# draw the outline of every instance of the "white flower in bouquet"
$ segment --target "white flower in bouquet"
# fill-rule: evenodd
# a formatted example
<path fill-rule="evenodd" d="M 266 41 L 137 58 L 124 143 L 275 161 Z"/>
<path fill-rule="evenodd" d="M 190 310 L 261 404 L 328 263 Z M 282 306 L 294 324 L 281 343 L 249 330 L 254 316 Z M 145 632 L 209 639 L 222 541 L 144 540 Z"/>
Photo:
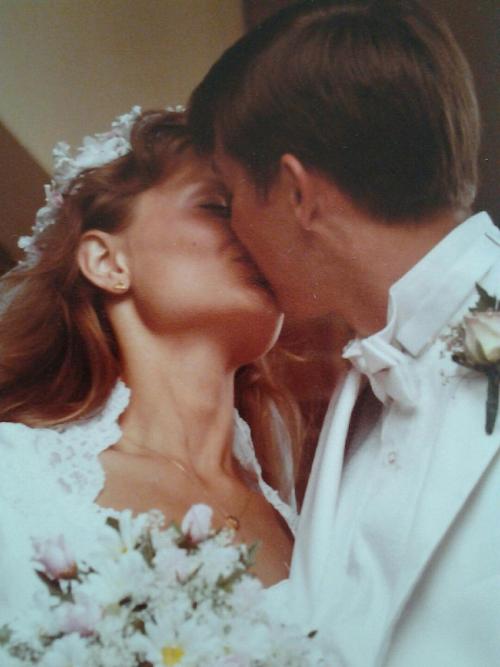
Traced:
<path fill-rule="evenodd" d="M 143 602 L 144 592 L 150 590 L 155 584 L 154 572 L 149 568 L 144 567 L 144 560 L 141 554 L 136 551 L 123 552 L 119 560 L 99 561 L 99 570 L 95 572 L 90 572 L 80 586 L 80 590 L 84 591 L 87 596 L 95 600 L 101 607 L 106 608 L 116 605 L 122 600 L 128 598 L 133 602 L 139 604 Z"/>
<path fill-rule="evenodd" d="M 156 553 L 153 562 L 156 572 L 157 579 L 161 589 L 171 586 L 177 586 L 180 582 L 185 581 L 192 575 L 196 568 L 193 564 L 193 560 L 185 550 L 181 550 L 174 544 L 169 544 L 169 540 L 162 540 L 154 539 L 153 543 L 156 549 Z"/>
<path fill-rule="evenodd" d="M 234 584 L 231 597 L 231 602 L 235 613 L 244 615 L 249 612 L 252 608 L 256 608 L 261 601 L 262 597 L 262 585 L 259 580 L 255 578 L 245 577 Z"/>
<path fill-rule="evenodd" d="M 208 665 L 224 652 L 220 639 L 223 628 L 219 620 L 212 615 L 206 617 L 202 614 L 186 619 L 183 612 L 179 609 L 172 611 L 166 608 L 154 621 L 145 624 L 145 633 L 142 638 L 142 648 L 146 659 L 154 665 L 182 665 L 182 667 L 196 667 L 200 665 Z"/>
<path fill-rule="evenodd" d="M 94 562 L 101 559 L 105 562 L 119 560 L 124 554 L 134 551 L 144 532 L 151 528 L 161 525 L 161 521 L 156 512 L 152 512 L 145 514 L 141 514 L 134 517 L 130 510 L 124 510 L 120 515 L 120 519 L 115 521 L 110 520 L 108 524 L 103 526 L 97 538 L 91 557 Z"/>
<path fill-rule="evenodd" d="M 245 563 L 241 559 L 242 553 L 246 554 L 246 550 L 240 546 L 221 543 L 216 540 L 210 540 L 200 544 L 199 556 L 201 572 L 206 582 L 210 585 L 215 585 L 220 578 L 225 579 L 231 577 L 233 573 L 243 572 L 247 569 Z"/>
<path fill-rule="evenodd" d="M 51 645 L 39 663 L 39 667 L 94 667 L 92 651 L 89 651 L 87 642 L 79 634 L 73 633 L 64 636 L 59 640 Z"/>

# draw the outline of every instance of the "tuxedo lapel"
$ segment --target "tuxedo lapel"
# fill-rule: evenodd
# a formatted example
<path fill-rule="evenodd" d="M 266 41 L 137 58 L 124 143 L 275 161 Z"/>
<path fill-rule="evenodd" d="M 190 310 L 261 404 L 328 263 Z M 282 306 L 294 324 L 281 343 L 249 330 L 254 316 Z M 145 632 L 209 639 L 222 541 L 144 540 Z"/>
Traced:
<path fill-rule="evenodd" d="M 434 334 L 434 341 L 418 361 L 422 374 L 427 380 L 419 410 L 421 417 L 417 418 L 412 429 L 412 438 L 418 438 L 420 442 L 435 441 L 424 486 L 421 492 L 401 569 L 402 573 L 394 598 L 392 620 L 396 622 L 434 554 L 500 448 L 500 429 L 498 425 L 494 434 L 486 435 L 485 428 L 486 379 L 483 374 L 460 367 L 444 352 L 445 344 Z M 492 226 L 486 234 L 476 237 L 463 259 L 447 271 L 447 293 L 455 286 L 466 285 L 469 290 L 460 308 L 451 321 L 459 321 L 478 300 L 474 285 L 478 281 L 489 293 L 497 293 L 500 282 L 500 265 L 499 258 L 500 232 Z M 413 318 L 406 316 L 405 324 L 399 331 L 398 340 L 414 354 L 420 354 L 432 331 L 430 321 L 416 314 Z M 435 290 L 432 305 L 426 304 L 426 313 L 441 313 L 442 290 Z M 434 322 L 441 325 L 435 316 Z M 449 293 L 447 298 L 453 302 Z"/>
<path fill-rule="evenodd" d="M 391 633 L 427 567 L 431 565 L 434 554 L 453 526 L 454 521 L 467 503 L 488 467 L 500 449 L 500 430 L 492 435 L 486 435 L 484 427 L 486 379 L 480 374 L 459 369 L 454 379 L 443 387 L 440 395 L 432 392 L 436 402 L 435 410 L 439 409 L 439 404 L 448 406 L 447 410 L 440 413 L 441 428 L 429 462 L 428 471 L 401 564 L 401 573 L 393 600 L 391 619 L 388 629 L 385 646 L 390 639 Z M 435 422 L 429 422 L 421 428 L 416 424 L 415 434 L 422 438 L 435 438 Z M 434 363 L 438 366 L 437 354 Z M 448 368 L 453 368 L 450 361 Z"/>
<path fill-rule="evenodd" d="M 358 371 L 352 369 L 346 375 L 332 397 L 325 419 L 318 445 L 300 517 L 291 569 L 291 581 L 300 602 L 305 608 L 306 613 L 318 598 L 320 591 L 316 590 L 321 582 L 331 544 L 331 535 L 333 531 L 339 486 L 343 463 L 344 451 L 350 420 L 355 403 L 360 391 L 361 377 Z"/>

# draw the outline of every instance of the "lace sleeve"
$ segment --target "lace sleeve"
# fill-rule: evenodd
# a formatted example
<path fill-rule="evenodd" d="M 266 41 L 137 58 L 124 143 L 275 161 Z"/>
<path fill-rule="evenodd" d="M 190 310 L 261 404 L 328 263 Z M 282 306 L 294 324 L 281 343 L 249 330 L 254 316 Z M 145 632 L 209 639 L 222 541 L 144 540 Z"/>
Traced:
<path fill-rule="evenodd" d="M 0 627 L 3 618 L 28 608 L 32 593 L 40 583 L 31 566 L 32 540 L 62 534 L 77 553 L 84 553 L 93 543 L 94 528 L 99 520 L 99 509 L 94 502 L 104 482 L 104 474 L 97 455 L 119 439 L 121 434 L 117 419 L 128 403 L 129 391 L 123 383 L 119 382 L 102 410 L 90 418 L 59 428 L 32 428 L 18 423 L 0 423 Z"/>
<path fill-rule="evenodd" d="M 64 505 L 71 502 L 73 512 L 93 502 L 104 485 L 104 474 L 98 459 L 100 453 L 120 438 L 121 431 L 117 421 L 118 417 L 128 404 L 130 391 L 122 382 L 118 382 L 103 409 L 90 418 L 58 428 L 32 428 L 22 424 L 0 423 L 0 454 L 2 462 L 0 469 L 0 498 L 25 514 L 36 511 L 37 515 L 52 515 L 51 508 L 56 504 Z"/>
<path fill-rule="evenodd" d="M 49 429 L 33 429 L 22 424 L 10 423 L 0 423 L 0 455 L 2 463 L 0 467 L 0 498 L 2 502 L 24 513 L 29 513 L 31 506 L 41 501 L 40 494 L 47 497 L 48 493 L 42 493 L 42 488 L 51 483 L 47 460 L 43 455 L 43 445 L 50 440 L 57 440 L 57 435 Z"/>
<path fill-rule="evenodd" d="M 61 486 L 67 494 L 75 495 L 86 501 L 93 502 L 100 492 L 104 484 L 104 473 L 98 459 L 99 454 L 121 438 L 121 430 L 118 423 L 118 418 L 128 405 L 130 392 L 128 388 L 120 379 L 117 383 L 103 409 L 91 417 L 56 429 L 60 439 L 59 443 L 55 446 L 46 445 L 50 450 L 50 464 Z"/>
<path fill-rule="evenodd" d="M 21 424 L 0 423 L 0 626 L 9 620 L 16 610 L 29 609 L 32 602 L 32 595 L 40 582 L 35 576 L 30 560 L 31 556 L 31 539 L 37 532 L 41 532 L 52 526 L 50 514 L 55 490 L 50 472 L 44 457 L 40 455 L 40 447 L 47 439 L 55 436 L 49 429 L 32 429 Z"/>

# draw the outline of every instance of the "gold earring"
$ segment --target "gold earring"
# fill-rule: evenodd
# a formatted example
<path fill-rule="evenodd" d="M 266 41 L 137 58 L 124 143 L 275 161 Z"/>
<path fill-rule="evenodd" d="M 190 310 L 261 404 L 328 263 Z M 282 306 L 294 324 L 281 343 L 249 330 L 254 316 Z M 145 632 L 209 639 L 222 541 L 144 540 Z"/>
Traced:
<path fill-rule="evenodd" d="M 128 285 L 124 282 L 122 281 L 118 281 L 118 282 L 114 284 L 113 289 L 120 291 L 124 291 L 128 289 Z"/>

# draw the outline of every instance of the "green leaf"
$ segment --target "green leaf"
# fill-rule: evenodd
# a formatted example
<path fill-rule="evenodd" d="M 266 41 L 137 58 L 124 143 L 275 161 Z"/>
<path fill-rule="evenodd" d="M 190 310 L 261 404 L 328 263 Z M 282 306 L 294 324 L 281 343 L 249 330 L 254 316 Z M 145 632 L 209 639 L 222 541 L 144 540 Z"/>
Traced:
<path fill-rule="evenodd" d="M 452 360 L 456 363 L 467 368 L 471 368 L 475 367 L 468 361 L 466 354 L 462 352 L 457 352 L 452 354 Z"/>
<path fill-rule="evenodd" d="M 48 590 L 50 595 L 63 599 L 63 593 L 60 584 L 58 580 L 49 578 L 44 572 L 39 570 L 34 570 L 39 579 L 44 583 Z"/>
<path fill-rule="evenodd" d="M 139 618 L 134 618 L 133 623 L 132 621 L 132 626 L 134 629 L 142 634 L 145 634 L 145 624 L 143 620 Z"/>
<path fill-rule="evenodd" d="M 500 375 L 495 372 L 488 373 L 488 384 L 486 408 L 486 424 L 485 429 L 487 434 L 491 435 L 494 429 L 498 411 L 499 401 Z"/>
<path fill-rule="evenodd" d="M 261 542 L 257 541 L 253 543 L 248 547 L 248 552 L 247 557 L 245 560 L 245 564 L 247 568 L 254 566 L 256 562 L 256 556 L 257 552 L 260 547 L 260 543 Z"/>
<path fill-rule="evenodd" d="M 479 295 L 479 299 L 476 305 L 471 310 L 474 312 L 478 311 L 481 312 L 490 309 L 496 310 L 500 310 L 500 301 L 496 298 L 488 293 L 482 286 L 476 283 L 476 289 Z"/>
<path fill-rule="evenodd" d="M 114 517 L 108 517 L 106 520 L 106 524 L 117 531 L 118 532 L 120 532 L 119 521 Z"/>
<path fill-rule="evenodd" d="M 241 578 L 246 574 L 246 570 L 242 567 L 234 570 L 229 576 L 225 577 L 219 577 L 216 584 L 218 587 L 227 592 L 232 590 L 235 583 L 241 580 Z"/>
<path fill-rule="evenodd" d="M 153 545 L 151 534 L 148 533 L 144 539 L 144 540 L 140 547 L 140 552 L 148 566 L 151 568 L 153 567 L 153 561 L 156 554 L 155 549 Z"/>
<path fill-rule="evenodd" d="M 8 643 L 11 637 L 12 633 L 11 629 L 6 625 L 4 625 L 0 627 L 0 646 Z"/>

